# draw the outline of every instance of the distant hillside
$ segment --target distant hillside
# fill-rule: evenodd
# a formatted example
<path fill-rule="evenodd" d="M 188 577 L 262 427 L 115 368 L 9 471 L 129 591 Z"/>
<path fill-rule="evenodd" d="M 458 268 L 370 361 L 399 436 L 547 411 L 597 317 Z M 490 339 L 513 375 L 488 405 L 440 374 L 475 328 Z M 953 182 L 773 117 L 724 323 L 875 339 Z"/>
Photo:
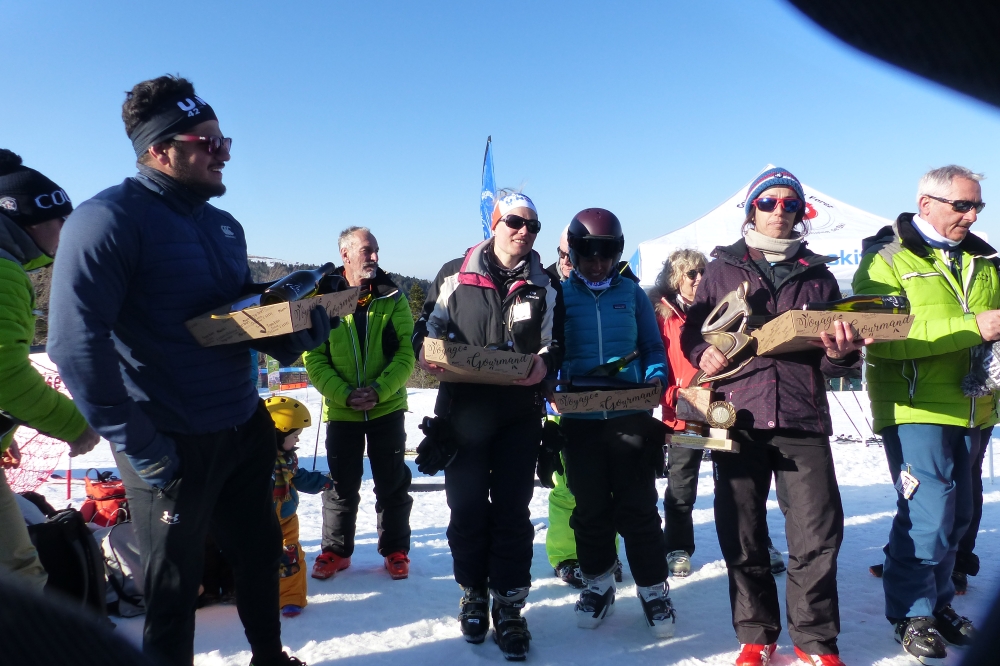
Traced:
<path fill-rule="evenodd" d="M 256 282 L 267 282 L 279 279 L 296 270 L 309 270 L 319 268 L 317 264 L 286 263 L 278 262 L 268 262 L 256 260 L 249 260 L 252 278 Z M 430 285 L 430 281 L 414 277 L 404 276 L 394 273 L 389 273 L 390 277 L 405 295 L 409 295 L 413 284 L 418 284 L 426 295 Z"/>

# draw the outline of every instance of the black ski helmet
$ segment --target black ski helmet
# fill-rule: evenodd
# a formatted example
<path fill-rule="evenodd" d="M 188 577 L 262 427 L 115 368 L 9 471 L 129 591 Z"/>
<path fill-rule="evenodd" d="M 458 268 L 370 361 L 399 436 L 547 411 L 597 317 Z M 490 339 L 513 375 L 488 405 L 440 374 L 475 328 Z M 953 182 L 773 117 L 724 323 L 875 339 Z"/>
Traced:
<path fill-rule="evenodd" d="M 568 228 L 568 241 L 570 257 L 573 266 L 578 266 L 580 257 L 600 256 L 613 259 L 609 275 L 613 273 L 619 262 L 624 248 L 624 236 L 619 219 L 610 211 L 600 208 L 589 208 L 581 211 L 575 215 Z"/>

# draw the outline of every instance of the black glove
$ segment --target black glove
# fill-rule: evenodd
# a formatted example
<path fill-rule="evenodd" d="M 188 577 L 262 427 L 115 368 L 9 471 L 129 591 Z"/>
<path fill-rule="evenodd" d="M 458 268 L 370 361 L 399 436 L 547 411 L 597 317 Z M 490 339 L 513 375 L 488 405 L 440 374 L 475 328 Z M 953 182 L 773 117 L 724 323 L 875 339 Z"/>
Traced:
<path fill-rule="evenodd" d="M 314 350 L 327 341 L 332 327 L 332 322 L 324 307 L 318 306 L 310 311 L 311 327 L 288 334 L 288 350 L 296 354 Z"/>
<path fill-rule="evenodd" d="M 555 485 L 553 478 L 554 471 L 564 476 L 565 472 L 560 453 L 565 448 L 566 438 L 558 423 L 548 419 L 544 421 L 543 426 L 537 461 L 537 476 L 542 487 L 553 489 Z"/>
<path fill-rule="evenodd" d="M 674 431 L 661 421 L 649 414 L 644 445 L 646 461 L 653 467 L 657 478 L 664 478 L 666 474 L 666 435 Z"/>
<path fill-rule="evenodd" d="M 459 448 L 452 435 L 450 424 L 447 420 L 441 417 L 425 417 L 419 427 L 423 432 L 425 436 L 417 448 L 417 455 L 415 461 L 418 471 L 424 474 L 433 476 L 446 467 L 453 461 Z"/>

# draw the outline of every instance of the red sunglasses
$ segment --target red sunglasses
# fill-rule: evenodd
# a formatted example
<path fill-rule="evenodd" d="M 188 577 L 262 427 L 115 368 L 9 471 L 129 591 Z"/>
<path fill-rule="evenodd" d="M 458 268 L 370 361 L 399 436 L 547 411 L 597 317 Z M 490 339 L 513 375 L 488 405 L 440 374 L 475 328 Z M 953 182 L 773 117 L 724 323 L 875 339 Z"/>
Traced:
<path fill-rule="evenodd" d="M 784 211 L 791 213 L 796 213 L 804 207 L 804 202 L 796 197 L 785 198 L 767 197 L 760 197 L 751 202 L 759 211 L 766 212 L 773 212 L 779 203 Z"/>
<path fill-rule="evenodd" d="M 232 138 L 226 137 L 210 136 L 210 137 L 180 134 L 172 137 L 172 140 L 183 142 L 194 142 L 206 144 L 208 154 L 214 154 L 220 150 L 220 148 L 224 148 L 226 152 L 230 152 L 232 142 Z"/>

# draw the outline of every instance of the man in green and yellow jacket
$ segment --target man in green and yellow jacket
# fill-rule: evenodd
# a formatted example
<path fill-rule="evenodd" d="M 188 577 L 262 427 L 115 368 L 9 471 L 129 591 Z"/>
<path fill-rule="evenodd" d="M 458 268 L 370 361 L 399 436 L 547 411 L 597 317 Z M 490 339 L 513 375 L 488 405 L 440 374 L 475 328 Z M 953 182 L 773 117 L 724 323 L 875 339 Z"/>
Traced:
<path fill-rule="evenodd" d="M 394 580 L 408 577 L 411 499 L 408 490 L 412 474 L 404 461 L 405 443 L 404 413 L 407 409 L 406 384 L 415 362 L 411 341 L 414 320 L 406 298 L 378 265 L 378 243 L 368 228 L 351 226 L 340 234 L 339 247 L 344 266 L 340 271 L 350 287 L 361 287 L 355 312 L 342 318 L 342 325 L 332 330 L 328 342 L 304 356 L 309 378 L 324 397 L 323 420 L 328 422 L 326 444 L 330 472 L 335 487 L 323 493 L 324 511 L 322 549 L 311 574 L 314 578 L 325 579 L 350 566 L 353 552 L 366 440 L 374 484 L 378 527 L 378 551 L 385 559 L 385 567 Z"/>
<path fill-rule="evenodd" d="M 0 149 L 0 451 L 12 466 L 21 458 L 12 437 L 18 424 L 23 424 L 70 443 L 70 456 L 76 456 L 92 450 L 100 438 L 68 398 L 46 384 L 45 379 L 30 365 L 29 352 L 35 329 L 35 290 L 25 271 L 44 267 L 52 263 L 64 219 L 73 210 L 69 198 L 61 188 L 40 173 L 21 164 L 21 158 L 9 150 Z M 4 475 L 0 472 L 0 570 L 14 574 L 23 582 L 40 592 L 47 582 L 47 575 L 29 538 L 22 515 Z"/>
<path fill-rule="evenodd" d="M 867 354 L 867 376 L 875 430 L 881 433 L 892 479 L 897 488 L 897 509 L 885 554 L 883 579 L 887 618 L 894 624 L 897 638 L 908 652 L 919 658 L 942 658 L 946 652 L 945 643 L 964 644 L 971 641 L 973 624 L 950 608 L 955 591 L 951 577 L 958 545 L 973 520 L 972 462 L 978 455 L 984 432 L 997 421 L 995 397 L 971 398 L 962 393 L 961 382 L 970 370 L 973 347 L 1000 339 L 1000 279 L 991 258 L 996 250 L 968 231 L 983 207 L 978 175 L 962 167 L 948 166 L 926 173 L 918 188 L 919 214 L 901 214 L 894 225 L 865 240 L 864 254 L 852 283 L 856 294 L 905 295 L 914 320 L 907 339 L 870 345 Z"/>

